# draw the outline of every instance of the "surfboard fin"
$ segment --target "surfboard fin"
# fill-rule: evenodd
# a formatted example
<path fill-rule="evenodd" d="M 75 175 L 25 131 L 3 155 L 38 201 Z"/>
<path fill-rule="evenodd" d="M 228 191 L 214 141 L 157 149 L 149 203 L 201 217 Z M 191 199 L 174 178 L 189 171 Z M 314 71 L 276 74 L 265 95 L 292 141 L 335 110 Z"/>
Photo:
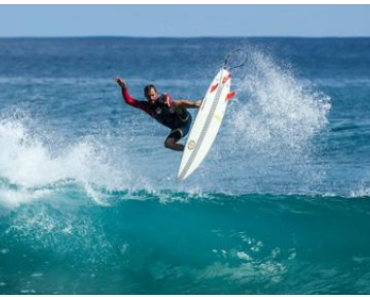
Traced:
<path fill-rule="evenodd" d="M 237 92 L 233 91 L 229 93 L 228 93 L 226 97 L 226 100 L 228 100 L 232 99 L 235 95 L 235 93 Z"/>

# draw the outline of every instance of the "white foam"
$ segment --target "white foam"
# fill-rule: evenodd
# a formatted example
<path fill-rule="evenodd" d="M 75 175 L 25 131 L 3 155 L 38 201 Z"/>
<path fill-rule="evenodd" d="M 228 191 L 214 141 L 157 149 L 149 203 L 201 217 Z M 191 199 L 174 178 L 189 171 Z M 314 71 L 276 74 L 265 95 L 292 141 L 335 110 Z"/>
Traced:
<path fill-rule="evenodd" d="M 366 187 L 365 185 L 360 185 L 357 189 L 350 191 L 349 196 L 351 198 L 366 197 L 370 197 L 370 187 Z"/>
<path fill-rule="evenodd" d="M 35 136 L 29 131 L 21 120 L 3 119 L 0 123 L 0 176 L 3 182 L 0 186 L 0 201 L 4 206 L 15 207 L 22 203 L 29 202 L 39 198 L 47 196 L 51 192 L 46 188 L 67 180 L 71 180 L 85 187 L 86 193 L 99 203 L 103 203 L 101 197 L 94 191 L 94 187 L 100 187 L 106 190 L 127 189 L 130 185 L 129 166 L 126 166 L 124 155 L 120 159 L 120 164 L 114 163 L 104 145 L 89 136 L 69 144 L 62 148 L 52 146 L 43 142 L 42 136 Z"/>

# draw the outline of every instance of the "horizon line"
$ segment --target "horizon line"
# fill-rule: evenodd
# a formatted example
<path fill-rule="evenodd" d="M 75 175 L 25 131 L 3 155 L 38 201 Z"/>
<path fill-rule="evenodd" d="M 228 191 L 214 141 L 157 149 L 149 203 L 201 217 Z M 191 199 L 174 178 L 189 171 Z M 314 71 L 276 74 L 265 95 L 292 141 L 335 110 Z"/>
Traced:
<path fill-rule="evenodd" d="M 354 35 L 334 36 L 336 35 L 318 36 L 313 35 L 311 36 L 289 35 L 261 35 L 239 36 L 211 36 L 207 35 L 203 36 L 143 36 L 111 35 L 62 35 L 60 36 L 0 36 L 0 39 L 59 39 L 84 39 L 89 38 L 94 39 L 105 38 L 109 38 L 116 39 L 114 38 L 133 39 L 225 39 L 260 38 L 281 38 L 320 39 L 337 39 L 341 38 L 345 39 L 356 38 L 370 38 L 370 36 L 362 35 Z"/>

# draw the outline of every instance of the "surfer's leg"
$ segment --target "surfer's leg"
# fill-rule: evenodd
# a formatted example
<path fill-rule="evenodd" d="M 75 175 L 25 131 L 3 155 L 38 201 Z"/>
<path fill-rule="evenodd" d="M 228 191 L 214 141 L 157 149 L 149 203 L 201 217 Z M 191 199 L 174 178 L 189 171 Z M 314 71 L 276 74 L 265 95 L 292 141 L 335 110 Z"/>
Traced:
<path fill-rule="evenodd" d="M 184 145 L 177 143 L 181 138 L 182 137 L 182 133 L 180 129 L 176 129 L 172 131 L 171 132 L 165 141 L 165 147 L 174 150 L 179 151 L 183 151 L 184 149 Z"/>
<path fill-rule="evenodd" d="M 184 149 L 184 145 L 176 143 L 176 140 L 174 138 L 168 137 L 165 142 L 165 147 L 176 151 L 183 151 Z"/>
<path fill-rule="evenodd" d="M 165 147 L 171 149 L 178 151 L 184 151 L 184 145 L 177 143 L 179 140 L 187 135 L 189 131 L 192 119 L 191 115 L 189 113 L 189 117 L 187 121 L 180 127 L 171 131 L 165 142 Z"/>

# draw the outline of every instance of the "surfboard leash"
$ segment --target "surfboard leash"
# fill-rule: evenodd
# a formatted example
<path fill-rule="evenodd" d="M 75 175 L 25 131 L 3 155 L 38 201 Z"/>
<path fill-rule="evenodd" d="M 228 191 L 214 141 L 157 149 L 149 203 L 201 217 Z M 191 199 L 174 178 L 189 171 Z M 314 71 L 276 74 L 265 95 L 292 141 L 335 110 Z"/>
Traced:
<path fill-rule="evenodd" d="M 233 50 L 226 56 L 226 57 L 223 64 L 222 68 L 230 71 L 231 70 L 237 68 L 243 67 L 247 62 L 248 57 L 246 56 L 243 62 L 240 64 L 233 66 L 228 66 L 228 63 L 231 57 L 235 55 L 235 53 L 240 52 L 246 53 L 244 52 L 246 51 L 240 48 L 238 48 Z"/>

